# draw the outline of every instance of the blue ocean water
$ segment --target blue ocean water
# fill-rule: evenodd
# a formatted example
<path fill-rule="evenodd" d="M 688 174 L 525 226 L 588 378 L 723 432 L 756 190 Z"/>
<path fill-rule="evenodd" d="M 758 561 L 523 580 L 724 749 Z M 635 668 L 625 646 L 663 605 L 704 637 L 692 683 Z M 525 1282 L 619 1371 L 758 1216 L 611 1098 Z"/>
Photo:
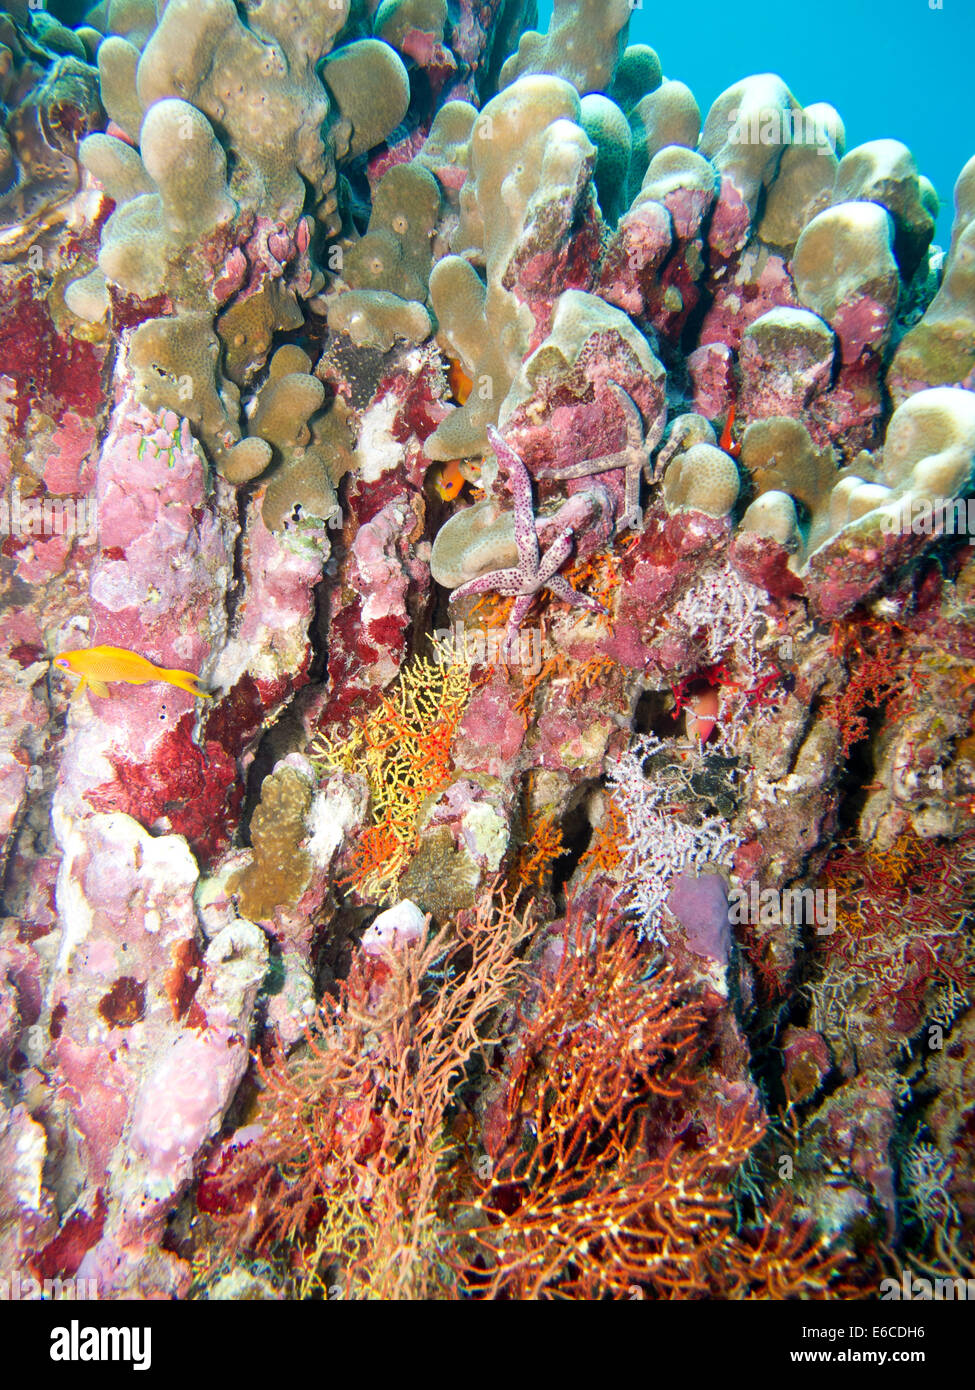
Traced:
<path fill-rule="evenodd" d="M 771 4 L 733 4 L 726 0 L 699 0 L 687 6 L 644 0 L 631 20 L 629 41 L 649 44 L 658 52 L 665 74 L 690 86 L 704 114 L 721 91 L 747 75 L 771 71 L 782 77 L 803 105 L 825 100 L 838 108 L 846 127 L 848 148 L 875 138 L 898 138 L 912 149 L 920 170 L 932 181 L 943 202 L 935 239 L 945 246 L 951 230 L 953 185 L 963 165 L 975 152 L 975 0 L 943 0 L 942 8 L 931 9 L 931 0 L 817 0 L 813 3 Z M 551 0 L 540 0 L 539 29 L 546 29 L 551 11 Z"/>

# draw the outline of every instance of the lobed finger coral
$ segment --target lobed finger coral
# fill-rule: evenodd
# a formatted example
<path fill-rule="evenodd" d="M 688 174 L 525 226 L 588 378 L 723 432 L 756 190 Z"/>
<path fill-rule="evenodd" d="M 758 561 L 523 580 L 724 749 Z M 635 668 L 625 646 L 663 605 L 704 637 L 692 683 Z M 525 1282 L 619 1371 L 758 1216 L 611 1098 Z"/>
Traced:
<path fill-rule="evenodd" d="M 705 111 L 629 0 L 557 0 L 544 34 L 528 1 L 102 0 L 76 25 L 22 4 L 0 17 L 0 869 L 0 1264 L 30 1279 L 93 1279 L 102 1299 L 876 1299 L 892 1267 L 934 1280 L 963 1267 L 972 1237 L 972 817 L 975 812 L 975 161 L 958 176 L 949 244 L 936 245 L 940 201 L 910 148 L 882 132 L 848 149 L 842 111 L 776 73 L 743 74 Z M 106 647 L 196 680 L 128 686 L 72 703 L 49 669 L 58 656 Z"/>

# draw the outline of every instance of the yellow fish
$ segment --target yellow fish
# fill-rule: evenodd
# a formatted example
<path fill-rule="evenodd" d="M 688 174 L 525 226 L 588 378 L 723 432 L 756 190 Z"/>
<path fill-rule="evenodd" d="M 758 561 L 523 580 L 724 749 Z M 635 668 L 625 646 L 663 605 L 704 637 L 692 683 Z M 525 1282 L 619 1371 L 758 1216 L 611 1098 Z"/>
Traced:
<path fill-rule="evenodd" d="M 62 653 L 52 660 L 55 666 L 80 676 L 81 680 L 73 693 L 73 699 L 88 686 L 95 695 L 109 697 L 108 683 L 121 682 L 138 685 L 158 681 L 177 687 L 198 698 L 209 699 L 213 697 L 198 688 L 199 677 L 190 672 L 179 669 L 168 669 L 157 666 L 146 658 L 130 650 L 108 645 L 100 645 L 91 648 L 74 650 Z"/>

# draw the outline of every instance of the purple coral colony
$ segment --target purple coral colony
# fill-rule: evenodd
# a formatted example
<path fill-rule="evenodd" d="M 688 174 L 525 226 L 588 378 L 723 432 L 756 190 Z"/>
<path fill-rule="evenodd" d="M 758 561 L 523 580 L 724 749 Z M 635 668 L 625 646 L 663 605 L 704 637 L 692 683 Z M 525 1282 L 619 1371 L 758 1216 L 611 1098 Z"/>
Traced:
<path fill-rule="evenodd" d="M 558 0 L 546 34 L 518 0 L 103 0 L 84 15 L 9 0 L 0 21 L 0 517 L 1 523 L 0 1281 L 62 1282 L 101 1299 L 874 1299 L 907 1281 L 975 1277 L 975 951 L 975 548 L 975 158 L 959 173 L 948 249 L 932 245 L 939 198 L 904 144 L 880 138 L 847 150 L 839 112 L 801 104 L 778 75 L 745 76 L 703 114 L 649 46 L 628 43 L 630 0 Z"/>

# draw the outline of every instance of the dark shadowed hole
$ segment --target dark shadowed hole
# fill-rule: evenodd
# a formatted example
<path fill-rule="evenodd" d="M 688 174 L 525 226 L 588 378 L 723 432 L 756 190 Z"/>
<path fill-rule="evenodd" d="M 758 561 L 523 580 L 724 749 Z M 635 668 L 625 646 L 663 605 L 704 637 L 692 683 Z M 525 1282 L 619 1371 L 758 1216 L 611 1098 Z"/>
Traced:
<path fill-rule="evenodd" d="M 586 811 L 585 799 L 566 814 L 562 824 L 562 836 L 565 853 L 556 860 L 554 865 L 551 889 L 553 897 L 558 904 L 561 910 L 564 906 L 564 894 L 565 886 L 575 871 L 582 856 L 591 842 L 593 830 Z"/>
<path fill-rule="evenodd" d="M 682 715 L 675 714 L 673 693 L 669 690 L 661 691 L 646 690 L 639 697 L 634 714 L 633 729 L 638 734 L 653 734 L 663 739 L 675 737 L 682 730 Z"/>

